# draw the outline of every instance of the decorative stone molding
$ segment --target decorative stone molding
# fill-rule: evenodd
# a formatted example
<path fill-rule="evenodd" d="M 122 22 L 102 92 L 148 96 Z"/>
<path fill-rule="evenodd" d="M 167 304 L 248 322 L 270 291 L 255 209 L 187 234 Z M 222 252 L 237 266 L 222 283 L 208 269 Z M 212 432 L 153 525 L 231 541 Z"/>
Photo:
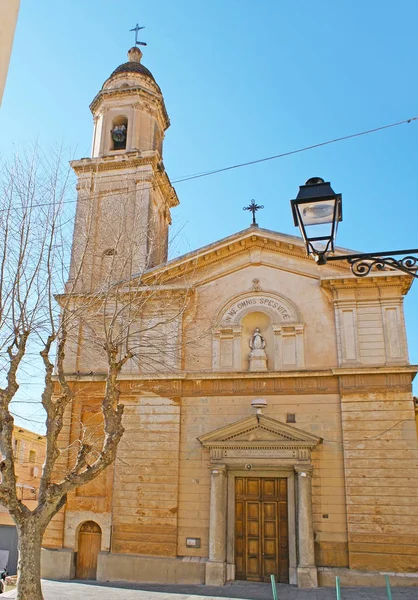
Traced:
<path fill-rule="evenodd" d="M 321 371 L 299 372 L 287 372 L 280 375 L 273 373 L 256 374 L 252 373 L 231 373 L 219 374 L 197 373 L 190 375 L 182 373 L 176 377 L 164 375 L 159 377 L 129 374 L 120 376 L 120 390 L 122 394 L 150 394 L 168 398 L 217 396 L 222 395 L 246 395 L 251 396 L 268 395 L 330 394 L 387 391 L 387 388 L 410 392 L 412 388 L 412 381 L 418 370 L 417 366 L 359 368 L 355 369 L 336 368 Z M 92 398 L 102 398 L 106 374 L 75 374 L 68 373 L 67 378 L 76 392 L 81 390 Z"/>
<path fill-rule="evenodd" d="M 251 312 L 257 311 L 264 312 L 270 316 L 273 323 L 298 323 L 301 319 L 298 311 L 294 305 L 287 299 L 274 293 L 257 290 L 235 296 L 220 312 L 217 319 L 221 327 L 233 326 L 237 326 L 245 315 Z"/>
<path fill-rule="evenodd" d="M 79 531 L 84 522 L 93 521 L 100 526 L 102 535 L 101 542 L 101 551 L 109 551 L 111 544 L 111 513 L 97 513 L 93 511 L 67 511 L 65 512 L 64 547 L 73 548 L 76 552 L 78 549 L 78 537 Z"/>
<path fill-rule="evenodd" d="M 158 273 L 160 282 L 178 276 L 179 272 L 190 273 L 203 284 L 217 278 L 219 274 L 213 274 L 208 267 L 244 253 L 248 259 L 253 250 L 260 250 L 258 259 L 260 264 L 270 265 L 274 268 L 278 268 L 276 263 L 271 261 L 267 253 L 261 252 L 266 249 L 269 253 L 280 254 L 284 257 L 292 257 L 300 260 L 300 267 L 295 265 L 289 268 L 284 260 L 279 270 L 295 273 L 314 280 L 321 280 L 321 272 L 317 270 L 311 259 L 306 256 L 306 250 L 301 239 L 293 236 L 289 236 L 261 228 L 249 228 L 246 230 L 232 235 L 224 239 L 193 251 L 160 267 Z M 332 263 L 332 270 L 348 274 L 349 265 L 343 261 Z M 197 259 L 197 264 L 191 264 Z"/>
<path fill-rule="evenodd" d="M 313 469 L 312 465 L 295 465 L 294 468 L 295 472 L 300 476 L 307 476 L 312 477 L 313 473 Z"/>
<path fill-rule="evenodd" d="M 355 393 L 366 390 L 370 392 L 385 392 L 389 389 L 399 391 L 412 392 L 412 373 L 377 373 L 375 374 L 353 374 L 341 375 L 340 380 L 340 389 L 342 394 Z"/>
<path fill-rule="evenodd" d="M 136 101 L 133 99 L 138 97 L 141 108 L 146 101 L 148 105 L 152 103 L 154 112 L 157 116 L 159 124 L 162 128 L 166 129 L 171 125 L 161 93 L 156 84 L 154 89 L 148 89 L 143 85 L 132 85 L 126 88 L 122 88 L 102 89 L 93 100 L 90 106 L 93 115 L 102 110 L 105 104 L 111 104 L 114 100 L 118 105 L 123 105 L 127 103 L 131 104 Z M 126 78 L 126 73 L 124 77 Z"/>
<path fill-rule="evenodd" d="M 289 542 L 289 575 L 291 583 L 298 583 L 299 587 L 317 587 L 313 548 L 313 529 L 311 491 L 311 477 L 312 467 L 310 461 L 311 450 L 322 442 L 321 438 L 262 414 L 256 414 L 203 435 L 198 438 L 203 447 L 210 452 L 211 483 L 209 560 L 206 566 L 206 582 L 215 585 L 223 585 L 226 579 L 227 565 L 233 578 L 235 522 L 235 506 L 234 475 L 252 472 L 256 476 L 273 476 L 288 477 Z M 294 477 L 295 471 L 298 475 L 298 525 L 296 528 Z M 224 475 L 228 475 L 229 494 L 225 494 Z M 299 564 L 297 563 L 296 544 L 296 534 L 298 538 Z M 225 513 L 228 516 L 225 529 Z"/>
<path fill-rule="evenodd" d="M 403 310 L 403 295 L 406 294 L 413 278 L 406 275 L 382 275 L 376 277 L 346 279 L 321 279 L 321 286 L 334 306 L 337 336 L 338 361 L 340 366 L 400 364 L 408 364 L 408 357 Z"/>
<path fill-rule="evenodd" d="M 350 277 L 321 277 L 321 287 L 331 292 L 333 300 L 341 299 L 341 293 L 345 294 L 349 290 L 359 299 L 364 298 L 363 290 L 377 288 L 395 288 L 395 294 L 405 295 L 411 287 L 413 279 L 410 275 L 400 275 L 399 273 L 393 274 L 386 273 L 373 277 L 362 278 Z"/>
<path fill-rule="evenodd" d="M 139 380 L 121 381 L 121 393 L 136 393 L 151 392 L 157 395 L 170 397 L 174 396 L 193 397 L 227 395 L 244 395 L 255 396 L 261 394 L 287 395 L 304 394 L 337 394 L 339 390 L 338 378 L 332 376 L 331 371 L 324 373 L 307 377 L 293 374 L 288 377 L 270 373 L 264 373 L 260 375 L 255 373 L 225 374 L 221 378 L 217 373 L 208 377 L 208 373 L 194 375 L 190 378 L 186 376 L 180 379 L 156 378 L 143 378 Z"/>
<path fill-rule="evenodd" d="M 236 466 L 244 460 L 256 461 L 257 465 L 265 463 L 271 466 L 300 463 L 309 463 L 302 468 L 309 469 L 311 450 L 322 442 L 321 438 L 262 414 L 256 414 L 201 436 L 198 439 L 204 448 L 209 450 L 211 464 L 221 463 L 230 466 Z"/>
<path fill-rule="evenodd" d="M 298 310 L 288 299 L 271 292 L 264 292 L 257 286 L 252 291 L 236 296 L 223 307 L 217 317 L 218 327 L 214 330 L 212 340 L 212 367 L 214 371 L 242 371 L 242 348 L 241 344 L 242 332 L 241 323 L 245 316 L 254 312 L 261 312 L 267 315 L 270 319 L 273 335 L 273 347 L 270 351 L 268 365 L 269 371 L 279 371 L 285 369 L 300 368 L 304 367 L 304 354 L 303 337 L 304 327 Z M 250 366 L 250 370 L 255 371 L 256 369 Z M 260 372 L 266 368 L 259 368 Z"/>

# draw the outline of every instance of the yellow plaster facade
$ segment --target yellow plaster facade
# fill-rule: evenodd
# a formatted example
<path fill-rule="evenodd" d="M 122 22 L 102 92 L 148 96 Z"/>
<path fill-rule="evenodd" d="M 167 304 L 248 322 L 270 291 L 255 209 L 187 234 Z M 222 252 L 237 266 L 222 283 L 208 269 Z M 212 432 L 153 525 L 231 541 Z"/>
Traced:
<path fill-rule="evenodd" d="M 151 294 L 140 319 L 153 331 L 142 344 L 138 360 L 127 362 L 120 378 L 125 430 L 114 466 L 94 482 L 78 489 L 53 521 L 44 538 L 43 576 L 71 578 L 76 574 L 86 550 L 82 529 L 88 522 L 99 549 L 94 577 L 109 580 L 222 584 L 231 579 L 267 580 L 272 572 L 282 582 L 310 588 L 329 581 L 324 573 L 334 570 L 356 584 L 366 574 L 395 571 L 401 574 L 418 572 L 418 444 L 411 384 L 418 368 L 409 364 L 402 301 L 413 278 L 390 270 L 362 279 L 354 278 L 344 262 L 319 266 L 306 257 L 301 239 L 254 226 L 175 260 L 166 262 L 170 210 L 179 202 L 161 162 L 163 134 L 169 123 L 161 91 L 141 62 L 139 50 L 131 49 L 128 62 L 117 68 L 91 104 L 95 126 L 92 158 L 72 163 L 80 182 L 71 273 L 82 272 L 76 283 L 79 300 L 100 286 L 107 272 L 104 264 L 124 223 L 127 241 L 141 239 L 130 261 L 122 260 L 131 243 L 121 249 L 121 279 L 141 277 L 137 294 Z M 76 397 L 63 429 L 62 443 L 65 448 L 78 438 L 80 427 L 100 427 L 100 402 L 104 387 L 105 365 L 90 343 L 89 332 L 81 327 L 75 344 L 67 356 L 67 369 Z M 92 236 L 86 236 L 87 208 L 93 206 Z M 156 313 L 166 322 L 155 325 Z M 88 239 L 87 248 L 80 249 L 80 241 Z"/>
<path fill-rule="evenodd" d="M 45 436 L 36 433 L 15 425 L 13 429 L 13 443 L 15 463 L 15 469 L 19 498 L 31 509 L 35 508 L 37 499 L 42 468 L 45 459 L 46 443 Z M 15 525 L 8 512 L 4 507 L 0 505 L 0 525 Z"/>

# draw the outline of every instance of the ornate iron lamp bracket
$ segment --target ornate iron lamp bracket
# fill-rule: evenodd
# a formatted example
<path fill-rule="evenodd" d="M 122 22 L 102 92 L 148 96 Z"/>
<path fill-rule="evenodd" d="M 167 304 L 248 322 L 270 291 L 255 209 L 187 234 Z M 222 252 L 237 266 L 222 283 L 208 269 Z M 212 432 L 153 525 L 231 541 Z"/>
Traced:
<path fill-rule="evenodd" d="M 387 267 L 401 271 L 418 279 L 418 249 L 409 249 L 403 250 L 387 252 L 379 252 L 360 254 L 321 257 L 323 262 L 347 260 L 350 265 L 352 273 L 357 277 L 365 277 L 374 269 L 382 271 Z M 403 255 L 402 259 L 396 259 L 392 256 L 400 256 Z"/>

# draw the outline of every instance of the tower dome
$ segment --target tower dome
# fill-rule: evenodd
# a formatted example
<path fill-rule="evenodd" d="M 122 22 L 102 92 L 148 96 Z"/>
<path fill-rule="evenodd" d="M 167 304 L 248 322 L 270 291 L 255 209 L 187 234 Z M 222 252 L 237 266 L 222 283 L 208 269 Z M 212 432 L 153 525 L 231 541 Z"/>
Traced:
<path fill-rule="evenodd" d="M 151 84 L 160 94 L 161 91 L 149 69 L 144 66 L 141 61 L 143 55 L 141 51 L 138 47 L 134 46 L 128 52 L 128 61 L 118 66 L 104 83 L 102 89 L 111 89 L 125 87 L 135 86 L 136 83 Z"/>
<path fill-rule="evenodd" d="M 150 71 L 141 63 L 142 53 L 138 47 L 134 46 L 128 52 L 128 61 L 120 65 L 113 71 L 91 103 L 90 107 L 95 122 L 92 157 L 101 156 L 123 151 L 152 151 L 162 155 L 162 143 L 165 131 L 170 125 L 161 90 Z"/>
<path fill-rule="evenodd" d="M 140 49 L 134 46 L 128 52 L 128 61 L 118 66 L 112 73 L 110 77 L 112 77 L 121 73 L 139 73 L 142 75 L 149 77 L 155 82 L 154 78 L 152 74 L 145 66 L 141 64 L 142 53 Z"/>

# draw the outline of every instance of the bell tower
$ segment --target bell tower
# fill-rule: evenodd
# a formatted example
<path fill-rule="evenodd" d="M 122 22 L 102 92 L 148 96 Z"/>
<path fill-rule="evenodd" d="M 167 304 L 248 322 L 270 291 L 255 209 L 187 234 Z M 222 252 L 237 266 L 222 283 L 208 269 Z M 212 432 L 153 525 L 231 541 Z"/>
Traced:
<path fill-rule="evenodd" d="M 90 292 L 101 288 L 112 282 L 129 278 L 167 260 L 168 232 L 171 221 L 170 209 L 179 203 L 176 193 L 166 173 L 162 159 L 164 134 L 170 124 L 162 93 L 151 72 L 141 63 L 142 51 L 135 46 L 128 51 L 128 61 L 117 67 L 103 85 L 90 106 L 94 121 L 92 156 L 71 162 L 78 179 L 77 188 L 78 194 L 69 283 L 75 291 Z"/>

